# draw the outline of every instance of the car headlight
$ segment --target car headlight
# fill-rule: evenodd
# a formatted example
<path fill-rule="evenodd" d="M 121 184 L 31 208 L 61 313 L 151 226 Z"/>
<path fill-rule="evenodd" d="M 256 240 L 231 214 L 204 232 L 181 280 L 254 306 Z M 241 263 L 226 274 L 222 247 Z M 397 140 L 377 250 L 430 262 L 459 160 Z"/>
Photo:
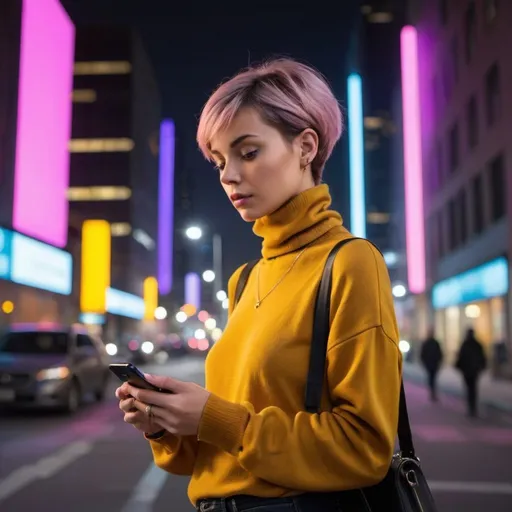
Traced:
<path fill-rule="evenodd" d="M 69 375 L 69 369 L 66 367 L 59 367 L 55 368 L 51 368 L 42 370 L 37 373 L 36 378 L 41 381 L 46 380 L 61 380 L 67 378 Z"/>

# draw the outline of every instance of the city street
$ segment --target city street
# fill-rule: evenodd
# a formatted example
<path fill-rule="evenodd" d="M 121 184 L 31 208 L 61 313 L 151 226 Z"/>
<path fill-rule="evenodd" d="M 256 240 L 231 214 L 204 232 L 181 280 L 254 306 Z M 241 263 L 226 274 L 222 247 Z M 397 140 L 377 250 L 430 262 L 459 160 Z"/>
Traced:
<path fill-rule="evenodd" d="M 110 397 L 103 405 L 87 404 L 73 419 L 57 414 L 24 413 L 19 414 L 0 412 L 0 511 L 5 512 L 20 512 L 45 509 L 55 512 L 115 512 L 185 512 L 193 510 L 186 496 L 187 478 L 168 475 L 153 466 L 147 444 L 133 428 L 124 424 L 113 395 L 114 380 Z M 442 397 L 440 404 L 430 404 L 424 389 L 416 384 L 407 384 L 407 390 L 418 452 L 437 499 L 440 512 L 478 512 L 482 511 L 503 512 L 512 510 L 512 472 L 509 467 L 512 456 L 512 422 L 510 418 L 495 415 L 476 420 L 466 419 L 463 406 L 456 398 Z M 169 374 L 181 379 L 202 382 L 202 360 L 194 358 L 185 358 L 161 366 L 146 368 L 151 372 Z"/>

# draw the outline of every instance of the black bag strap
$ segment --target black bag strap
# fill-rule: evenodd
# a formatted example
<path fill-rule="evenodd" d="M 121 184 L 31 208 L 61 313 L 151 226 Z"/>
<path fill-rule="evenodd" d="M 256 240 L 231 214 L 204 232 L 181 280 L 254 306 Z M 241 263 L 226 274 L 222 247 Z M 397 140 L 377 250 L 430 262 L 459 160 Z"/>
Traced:
<path fill-rule="evenodd" d="M 248 280 L 251 272 L 254 267 L 255 267 L 259 260 L 252 260 L 245 265 L 242 270 L 239 278 L 237 284 L 235 294 L 233 308 L 238 303 L 246 286 Z"/>
<path fill-rule="evenodd" d="M 313 413 L 319 413 L 324 383 L 326 367 L 328 338 L 330 327 L 330 301 L 332 285 L 332 271 L 336 255 L 345 244 L 361 238 L 354 237 L 340 241 L 335 245 L 328 255 L 316 297 L 314 312 L 313 329 L 308 377 L 305 394 L 305 406 L 307 411 Z M 399 405 L 398 436 L 400 450 L 404 456 L 415 458 L 415 453 L 403 382 L 402 379 L 401 384 Z"/>

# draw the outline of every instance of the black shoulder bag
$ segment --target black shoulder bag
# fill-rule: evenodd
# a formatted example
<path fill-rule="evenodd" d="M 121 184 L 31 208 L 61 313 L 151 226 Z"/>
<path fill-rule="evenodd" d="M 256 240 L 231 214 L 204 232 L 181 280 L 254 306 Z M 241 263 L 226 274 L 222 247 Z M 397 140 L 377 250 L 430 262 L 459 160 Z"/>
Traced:
<path fill-rule="evenodd" d="M 365 506 L 369 512 L 437 512 L 437 508 L 414 448 L 403 383 L 402 380 L 400 393 L 398 430 L 399 450 L 393 457 L 386 477 L 377 485 L 361 489 L 365 499 Z M 338 242 L 328 255 L 315 301 L 312 341 L 308 375 L 305 394 L 305 409 L 311 413 L 319 413 L 325 377 L 327 348 L 330 325 L 330 298 L 332 286 L 332 271 L 336 255 L 345 244 L 358 239 L 354 237 Z M 236 287 L 234 304 L 238 303 L 251 272 L 258 260 L 249 262 L 243 269 Z M 341 491 L 339 497 L 343 505 L 343 493 L 348 491 Z"/>

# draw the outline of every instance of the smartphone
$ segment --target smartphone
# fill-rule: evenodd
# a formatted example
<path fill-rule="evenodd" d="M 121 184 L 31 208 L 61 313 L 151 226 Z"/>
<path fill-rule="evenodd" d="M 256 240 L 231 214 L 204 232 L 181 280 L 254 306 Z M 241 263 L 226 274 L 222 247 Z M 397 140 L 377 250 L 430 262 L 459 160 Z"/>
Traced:
<path fill-rule="evenodd" d="M 153 385 L 147 380 L 142 372 L 134 365 L 130 363 L 116 363 L 109 365 L 109 369 L 123 382 L 127 382 L 135 387 L 148 390 L 171 394 L 174 392 L 166 390 Z"/>

